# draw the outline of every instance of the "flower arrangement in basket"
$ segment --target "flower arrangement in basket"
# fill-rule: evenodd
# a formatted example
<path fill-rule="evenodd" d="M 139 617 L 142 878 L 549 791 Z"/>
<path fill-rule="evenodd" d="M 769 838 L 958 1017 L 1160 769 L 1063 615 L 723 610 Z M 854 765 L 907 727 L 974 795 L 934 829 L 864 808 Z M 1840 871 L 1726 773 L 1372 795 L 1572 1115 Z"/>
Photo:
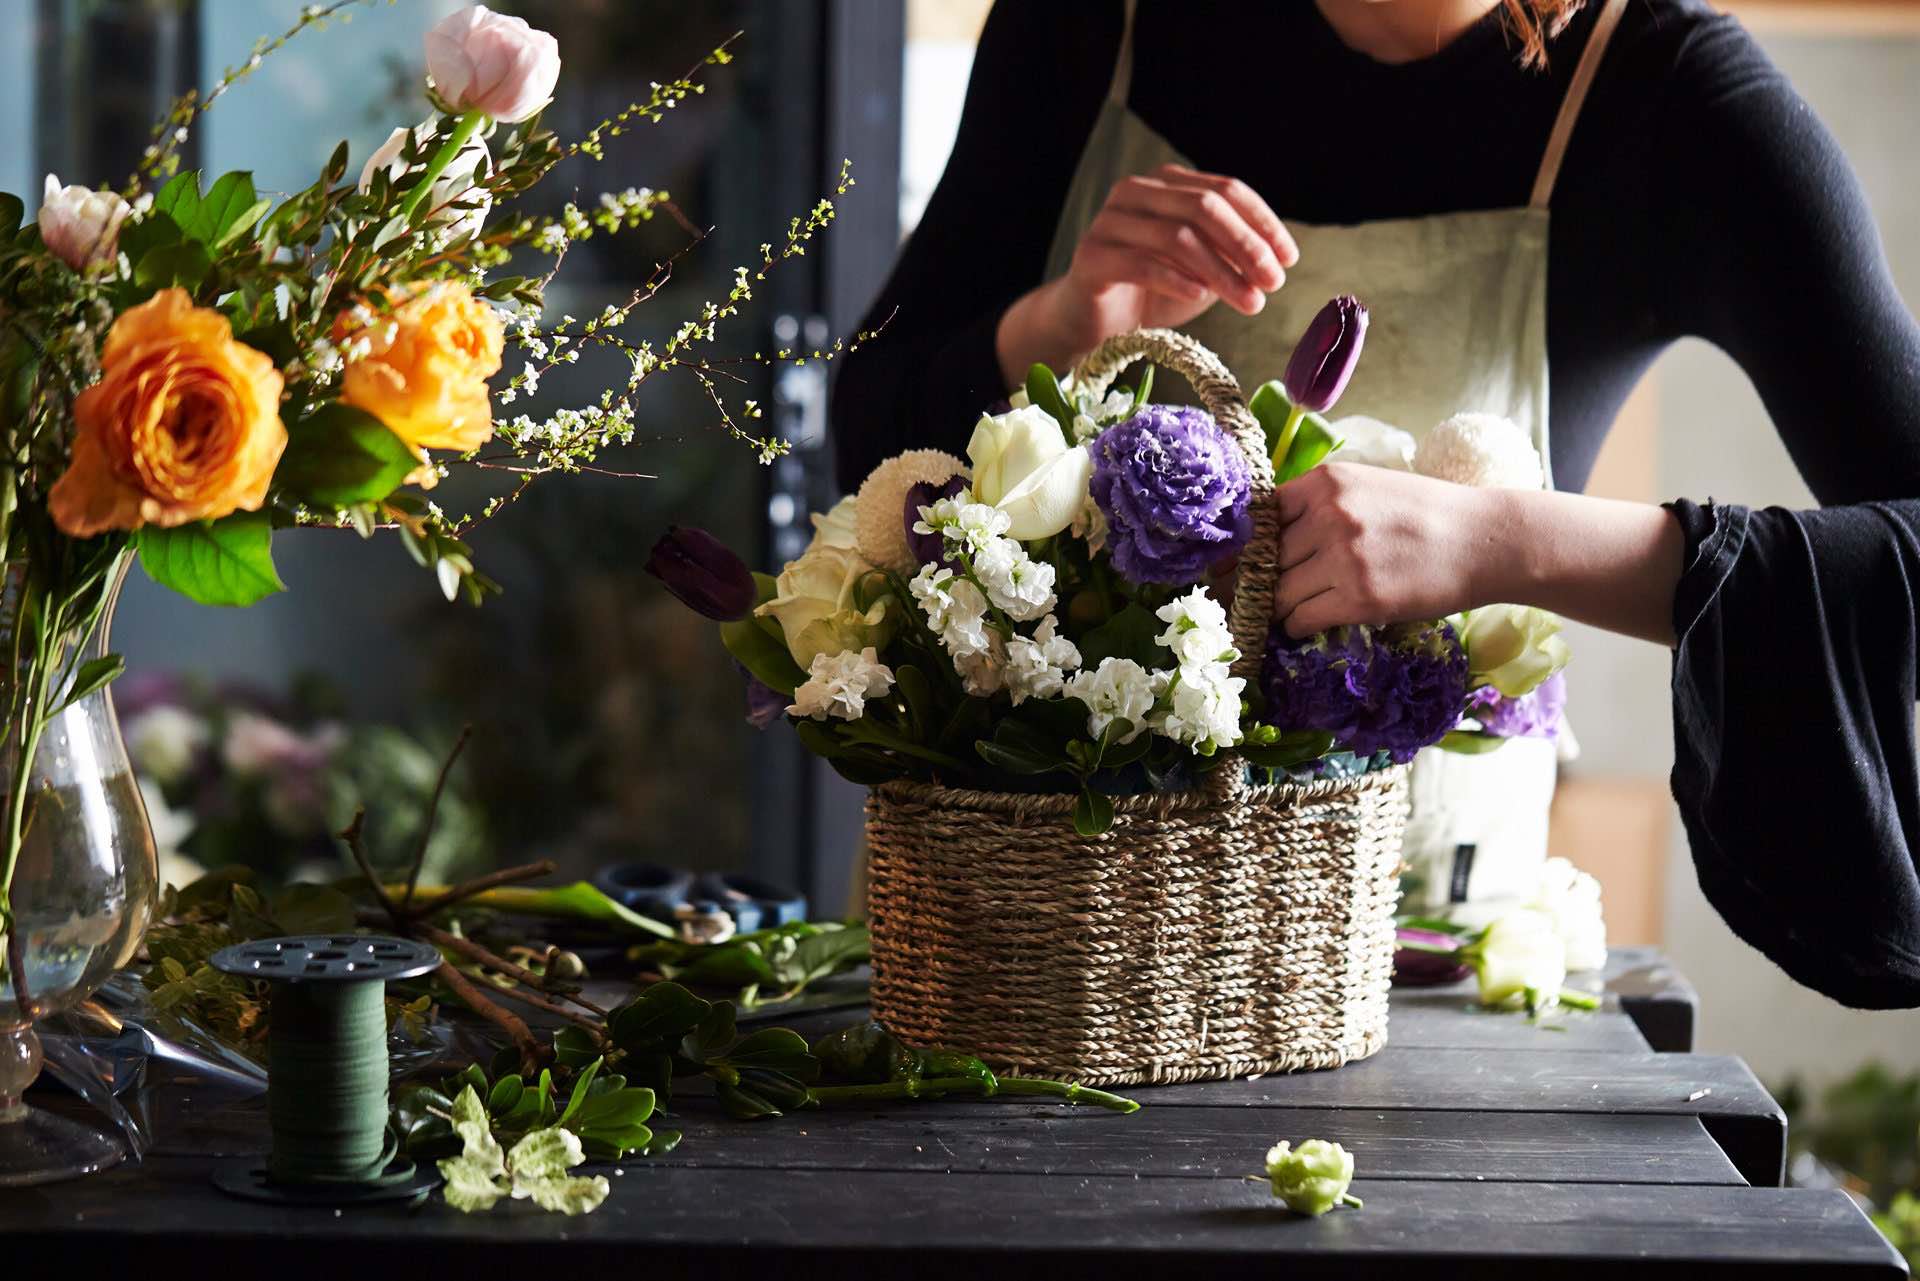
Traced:
<path fill-rule="evenodd" d="M 177 172 L 179 149 L 200 115 L 273 52 L 359 0 L 305 6 L 292 30 L 262 42 L 207 93 L 188 92 L 159 126 L 137 173 L 118 192 L 63 185 L 50 175 L 36 216 L 18 196 L 0 193 L 0 544 L 9 573 L 1 617 L 14 660 L 0 687 L 10 759 L 0 866 L 0 992 L 31 1008 L 16 983 L 22 941 L 9 891 L 32 818 L 36 752 L 61 715 L 103 689 L 124 667 L 103 645 L 114 596 L 134 556 L 152 579 L 201 603 L 243 607 L 284 589 L 271 558 L 275 533 L 297 525 L 393 532 L 449 598 L 477 603 L 499 587 L 476 569 L 466 531 L 514 501 L 538 475 L 596 469 L 600 452 L 634 440 L 637 392 L 647 380 L 678 371 L 701 383 L 722 426 L 768 461 L 786 446 L 740 425 L 760 416 L 753 401 L 730 409 L 716 379 L 734 376 L 702 351 L 780 261 L 796 257 L 835 213 L 826 198 L 735 276 L 726 298 L 705 303 L 661 342 L 627 337 L 626 324 L 671 274 L 667 258 L 645 286 L 588 320 L 543 321 L 545 293 L 573 242 L 636 228 L 664 211 L 700 240 L 662 190 L 606 193 L 590 212 L 568 201 L 557 216 L 518 212 L 513 205 L 564 160 L 601 158 L 605 143 L 702 92 L 701 69 L 731 61 L 726 46 L 569 143 L 541 124 L 562 70 L 555 37 L 477 4 L 452 13 L 425 35 L 427 120 L 399 129 L 352 175 L 344 141 L 309 187 L 286 195 L 257 192 L 250 173 Z M 497 421 L 492 406 L 535 393 L 541 376 L 585 352 L 618 362 L 608 389 L 584 406 Z M 457 467 L 495 478 L 467 510 L 447 510 L 425 494 Z M 135 874 L 112 889 L 118 917 L 145 919 Z M 493 384 L 514 347 L 524 367 Z M 140 826 L 137 797 L 115 819 Z"/>
<path fill-rule="evenodd" d="M 981 417 L 962 460 L 928 449 L 884 461 L 852 496 L 816 520 L 814 544 L 775 579 L 756 574 L 700 530 L 671 530 L 649 567 L 685 601 L 721 622 L 723 643 L 756 682 L 761 709 L 783 703 L 803 742 L 848 778 L 868 785 L 875 1015 L 913 1042 L 966 1044 L 1021 1069 L 1107 1083 L 1334 1064 L 1373 1050 L 1383 1039 L 1406 762 L 1426 745 L 1497 746 L 1505 720 L 1488 705 L 1531 698 L 1569 656 L 1550 616 L 1502 606 L 1447 620 L 1346 627 L 1301 641 L 1269 623 L 1279 538 L 1272 488 L 1319 464 L 1341 444 L 1324 418 L 1358 360 L 1367 313 L 1350 297 L 1329 303 L 1302 340 L 1285 377 L 1244 402 L 1235 379 L 1198 343 L 1164 330 L 1112 338 L 1063 379 L 1039 365 L 1007 411 Z M 1144 359 L 1186 377 L 1204 407 L 1152 403 L 1152 365 L 1131 388 L 1111 386 L 1126 365 Z M 1465 454 L 1481 439 L 1533 449 L 1516 428 L 1474 416 L 1441 430 Z"/>

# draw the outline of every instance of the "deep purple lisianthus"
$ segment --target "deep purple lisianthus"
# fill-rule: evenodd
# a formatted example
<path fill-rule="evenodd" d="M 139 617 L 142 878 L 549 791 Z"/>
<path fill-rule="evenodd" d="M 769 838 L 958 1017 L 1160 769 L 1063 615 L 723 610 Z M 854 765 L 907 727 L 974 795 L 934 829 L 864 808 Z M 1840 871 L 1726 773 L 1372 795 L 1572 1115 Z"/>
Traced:
<path fill-rule="evenodd" d="M 1148 405 L 1126 421 L 1107 428 L 1093 442 L 1092 496 L 1109 522 L 1108 547 L 1116 570 L 1132 583 L 1183 585 L 1201 580 L 1212 565 L 1239 552 L 1252 532 L 1249 505 L 1250 472 L 1236 445 L 1203 410 L 1186 406 Z"/>
<path fill-rule="evenodd" d="M 1528 737 L 1557 738 L 1566 701 L 1564 673 L 1555 673 L 1534 690 L 1518 698 L 1508 699 L 1491 686 L 1474 691 L 1469 699 L 1468 714 L 1480 723 L 1487 734 L 1503 738 Z"/>
<path fill-rule="evenodd" d="M 950 563 L 946 553 L 946 540 L 941 533 L 923 534 L 915 532 L 914 525 L 921 521 L 920 508 L 932 506 L 938 500 L 956 497 L 968 485 L 964 477 L 956 475 L 940 485 L 925 481 L 915 483 L 908 490 L 903 506 L 903 518 L 906 540 L 918 566 L 932 563 L 945 566 Z"/>
<path fill-rule="evenodd" d="M 1385 750 L 1397 764 L 1409 761 L 1419 749 L 1435 743 L 1458 724 L 1467 700 L 1468 659 L 1450 623 L 1443 622 L 1340 627 L 1303 641 L 1292 640 L 1278 624 L 1270 630 L 1262 675 L 1267 722 L 1285 730 L 1311 729 L 1331 733 L 1339 747 L 1365 757 Z"/>

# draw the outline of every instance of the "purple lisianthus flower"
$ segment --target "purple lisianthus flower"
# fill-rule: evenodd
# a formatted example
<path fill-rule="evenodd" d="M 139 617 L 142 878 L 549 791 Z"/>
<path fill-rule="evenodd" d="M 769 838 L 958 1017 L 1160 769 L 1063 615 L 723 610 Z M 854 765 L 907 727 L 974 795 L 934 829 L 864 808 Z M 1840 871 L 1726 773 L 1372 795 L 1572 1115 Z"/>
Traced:
<path fill-rule="evenodd" d="M 1566 698 L 1564 673 L 1556 673 L 1524 696 L 1508 699 L 1491 686 L 1474 691 L 1469 698 L 1467 713 L 1480 723 L 1485 733 L 1500 738 L 1535 737 L 1557 739 L 1562 721 Z"/>
<path fill-rule="evenodd" d="M 1262 675 L 1266 705 L 1264 720 L 1284 730 L 1312 729 L 1333 734 L 1337 746 L 1363 757 L 1386 751 L 1395 763 L 1409 762 L 1417 751 L 1436 742 L 1457 725 L 1466 703 L 1468 672 L 1467 654 L 1450 624 L 1438 621 L 1377 626 L 1358 625 L 1336 628 L 1303 641 L 1292 640 L 1278 624 L 1270 630 Z"/>
<path fill-rule="evenodd" d="M 1126 580 L 1139 584 L 1183 585 L 1201 580 L 1212 565 L 1241 551 L 1251 533 L 1249 506 L 1250 472 L 1236 445 L 1203 410 L 1186 406 L 1148 405 L 1127 420 L 1106 429 L 1093 442 L 1092 496 L 1110 525 L 1107 544 L 1114 566 Z"/>
<path fill-rule="evenodd" d="M 906 531 L 906 541 L 914 556 L 916 565 L 935 564 L 946 566 L 950 563 L 946 553 L 946 540 L 941 533 L 923 534 L 915 532 L 914 525 L 922 520 L 920 512 L 923 507 L 931 507 L 936 501 L 955 497 L 966 488 L 967 481 L 957 474 L 939 486 L 927 481 L 915 482 L 908 490 L 903 506 L 903 519 Z"/>

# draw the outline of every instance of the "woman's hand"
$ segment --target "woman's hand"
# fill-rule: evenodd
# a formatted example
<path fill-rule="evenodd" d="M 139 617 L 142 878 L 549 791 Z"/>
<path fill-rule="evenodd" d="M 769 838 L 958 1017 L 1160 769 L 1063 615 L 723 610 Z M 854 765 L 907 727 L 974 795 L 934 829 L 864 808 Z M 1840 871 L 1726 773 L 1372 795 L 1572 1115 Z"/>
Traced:
<path fill-rule="evenodd" d="M 1488 500 L 1514 491 L 1482 490 L 1384 468 L 1334 462 L 1319 466 L 1281 487 L 1277 496 L 1282 524 L 1279 558 L 1281 574 L 1274 591 L 1274 616 L 1297 638 L 1340 625 L 1418 620 L 1444 616 L 1480 603 L 1475 588 L 1479 562 L 1494 550 Z"/>
<path fill-rule="evenodd" d="M 1146 175 L 1128 177 L 1116 185 L 1077 246 L 1068 272 L 1017 300 L 1003 316 L 996 334 L 997 353 L 1008 386 L 1019 386 L 1032 362 L 1066 365 L 1108 337 L 1144 326 L 1181 326 L 1220 300 L 1249 316 L 1263 309 L 1266 295 L 1280 288 L 1299 251 L 1283 224 L 1258 194 L 1239 180 L 1167 164 Z"/>
<path fill-rule="evenodd" d="M 1315 468 L 1278 490 L 1282 527 L 1273 615 L 1297 638 L 1339 625 L 1431 619 L 1494 602 L 1536 606 L 1612 631 L 1670 646 L 1674 589 L 1680 576 L 1683 541 L 1677 521 L 1662 507 L 1547 491 L 1475 488 L 1363 464 L 1333 462 Z"/>

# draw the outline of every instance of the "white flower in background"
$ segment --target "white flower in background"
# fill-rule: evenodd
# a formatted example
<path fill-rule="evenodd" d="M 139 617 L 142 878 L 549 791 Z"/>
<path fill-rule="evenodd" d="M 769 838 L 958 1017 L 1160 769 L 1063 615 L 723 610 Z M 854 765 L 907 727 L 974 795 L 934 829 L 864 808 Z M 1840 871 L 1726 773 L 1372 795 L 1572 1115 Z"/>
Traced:
<path fill-rule="evenodd" d="M 1000 538 L 989 543 L 972 557 L 972 569 L 993 604 L 1017 621 L 1031 621 L 1048 613 L 1055 605 L 1054 587 L 1056 572 L 1052 563 L 1033 560 L 1019 543 L 1009 538 Z"/>
<path fill-rule="evenodd" d="M 1240 657 L 1229 628 L 1226 613 L 1220 604 L 1209 597 L 1205 589 L 1196 586 L 1184 596 L 1175 599 L 1156 611 L 1156 617 L 1170 626 L 1156 640 L 1173 653 L 1177 664 L 1183 668 L 1192 665 L 1229 664 Z"/>
<path fill-rule="evenodd" d="M 857 544 L 862 556 L 878 567 L 904 573 L 916 568 L 917 560 L 907 538 L 905 507 L 909 491 L 917 484 L 926 483 L 938 486 L 967 471 L 960 459 L 937 449 L 914 449 L 885 460 L 871 472 L 858 489 L 855 517 Z"/>
<path fill-rule="evenodd" d="M 118 257 L 117 242 L 120 227 L 132 209 L 120 195 L 75 185 L 62 186 L 56 176 L 50 173 L 45 178 L 43 201 L 36 220 L 42 241 L 48 250 L 77 271 L 97 264 L 113 262 Z"/>
<path fill-rule="evenodd" d="M 1082 655 L 1071 641 L 1057 634 L 1057 618 L 1050 613 L 1041 622 L 1031 638 L 1017 635 L 1006 643 L 1006 663 L 1005 684 L 1016 707 L 1027 698 L 1053 699 L 1062 693 L 1065 685 L 1065 673 L 1079 667 Z"/>
<path fill-rule="evenodd" d="M 997 507 L 1011 518 L 1006 533 L 1023 541 L 1053 536 L 1067 527 L 1088 497 L 1092 472 L 1091 456 L 1084 446 L 1069 447 L 1059 424 L 1045 411 L 1030 404 L 996 416 L 981 417 L 966 450 L 972 466 L 972 490 L 976 501 Z"/>
<path fill-rule="evenodd" d="M 1074 443 L 1083 446 L 1099 435 L 1102 429 L 1099 423 L 1092 417 L 1085 413 L 1078 413 L 1073 417 L 1072 428 Z"/>
<path fill-rule="evenodd" d="M 1105 514 L 1090 496 L 1075 517 L 1069 528 L 1071 536 L 1083 541 L 1091 553 L 1098 554 L 1104 550 L 1108 534 L 1108 524 Z"/>
<path fill-rule="evenodd" d="M 1510 1004 L 1524 999 L 1531 1008 L 1542 1008 L 1556 1004 L 1566 975 L 1565 948 L 1551 918 L 1538 911 L 1519 909 L 1497 918 L 1467 950 L 1478 977 L 1481 1003 L 1492 1006 Z"/>
<path fill-rule="evenodd" d="M 1450 619 L 1467 653 L 1471 688 L 1492 684 L 1506 698 L 1517 698 L 1529 693 L 1566 666 L 1572 656 L 1569 645 L 1559 634 L 1563 621 L 1553 613 L 1526 606 L 1496 604 L 1477 608 Z"/>
<path fill-rule="evenodd" d="M 1242 693 L 1246 685 L 1245 679 L 1232 676 L 1225 662 L 1184 666 L 1174 676 L 1151 721 L 1154 731 L 1210 755 L 1213 750 L 1237 745 L 1241 738 Z"/>
<path fill-rule="evenodd" d="M 192 767 L 197 755 L 209 742 L 210 732 L 204 719 L 177 706 L 161 704 L 141 713 L 127 724 L 125 738 L 134 764 L 142 777 L 162 786 L 168 786 L 182 778 Z"/>
<path fill-rule="evenodd" d="M 457 11 L 431 29 L 425 37 L 427 70 L 437 92 L 459 111 L 478 110 L 501 122 L 516 123 L 528 119 L 550 102 L 561 66 L 558 43 L 551 34 L 532 28 L 521 18 L 494 13 L 481 4 Z"/>
<path fill-rule="evenodd" d="M 1090 737 L 1097 740 L 1115 720 L 1127 720 L 1132 728 L 1119 742 L 1130 742 L 1148 729 L 1148 720 L 1168 679 L 1165 673 L 1150 672 L 1133 660 L 1108 656 L 1092 671 L 1082 670 L 1066 683 L 1065 692 L 1089 708 L 1088 731 Z"/>
<path fill-rule="evenodd" d="M 1544 487 L 1544 470 L 1539 453 L 1522 428 L 1502 416 L 1484 413 L 1458 413 L 1433 429 L 1417 445 L 1413 459 L 1414 470 L 1423 475 L 1470 486 L 1536 489 Z"/>
<path fill-rule="evenodd" d="M 883 696 L 893 687 L 893 671 L 878 661 L 876 648 L 868 646 L 859 651 L 815 655 L 809 669 L 809 679 L 794 691 L 795 703 L 788 709 L 790 714 L 820 720 L 831 717 L 851 721 L 862 718 L 866 698 Z"/>
<path fill-rule="evenodd" d="M 196 818 L 191 810 L 184 807 L 177 809 L 170 806 L 156 780 L 142 776 L 139 785 L 159 859 L 159 884 L 180 887 L 190 884 L 205 874 L 205 870 L 198 862 L 180 853 L 181 848 L 195 830 Z"/>
<path fill-rule="evenodd" d="M 243 777 L 256 777 L 290 770 L 311 772 L 320 770 L 345 743 L 345 730 L 337 724 L 327 723 L 304 735 L 268 717 L 248 712 L 239 712 L 230 717 L 221 755 L 228 769 Z"/>
<path fill-rule="evenodd" d="M 1552 857 L 1543 864 L 1534 897 L 1526 906 L 1549 918 L 1565 949 L 1565 966 L 1568 971 L 1598 970 L 1605 967 L 1607 956 L 1606 930 L 1602 912 L 1601 887 L 1597 880 L 1562 857 Z"/>
<path fill-rule="evenodd" d="M 979 697 L 990 697 L 1005 687 L 1007 678 L 1007 659 L 1005 646 L 997 633 L 989 633 L 987 645 L 979 649 L 953 655 L 954 665 L 968 694 Z"/>
<path fill-rule="evenodd" d="M 476 135 L 457 153 L 433 183 L 426 198 L 427 209 L 439 211 L 428 216 L 428 225 L 443 227 L 452 239 L 465 242 L 479 234 L 492 204 L 492 196 L 480 184 L 491 174 L 491 157 L 484 140 Z M 410 168 L 402 158 L 409 130 L 396 127 L 385 142 L 367 160 L 358 183 L 359 192 L 369 191 L 376 173 L 384 170 L 391 181 L 398 181 Z M 427 120 L 413 130 L 422 156 L 421 168 L 432 156 L 440 141 L 433 133 L 435 120 Z M 472 208 L 450 208 L 457 201 Z"/>
<path fill-rule="evenodd" d="M 1343 442 L 1336 457 L 1342 462 L 1354 462 L 1401 471 L 1413 471 L 1417 443 L 1411 434 L 1376 418 L 1363 415 L 1351 415 L 1331 422 L 1328 429 Z"/>
<path fill-rule="evenodd" d="M 823 546 L 854 550 L 858 545 L 855 515 L 856 497 L 848 496 L 840 500 L 826 513 L 811 513 L 809 519 L 815 531 L 806 552 Z"/>
<path fill-rule="evenodd" d="M 885 645 L 893 629 L 886 596 L 878 596 L 864 611 L 857 606 L 857 588 L 873 568 L 850 549 L 820 545 L 787 564 L 777 578 L 775 596 L 758 607 L 755 614 L 777 620 L 793 658 L 803 669 L 809 669 L 816 656 Z"/>

